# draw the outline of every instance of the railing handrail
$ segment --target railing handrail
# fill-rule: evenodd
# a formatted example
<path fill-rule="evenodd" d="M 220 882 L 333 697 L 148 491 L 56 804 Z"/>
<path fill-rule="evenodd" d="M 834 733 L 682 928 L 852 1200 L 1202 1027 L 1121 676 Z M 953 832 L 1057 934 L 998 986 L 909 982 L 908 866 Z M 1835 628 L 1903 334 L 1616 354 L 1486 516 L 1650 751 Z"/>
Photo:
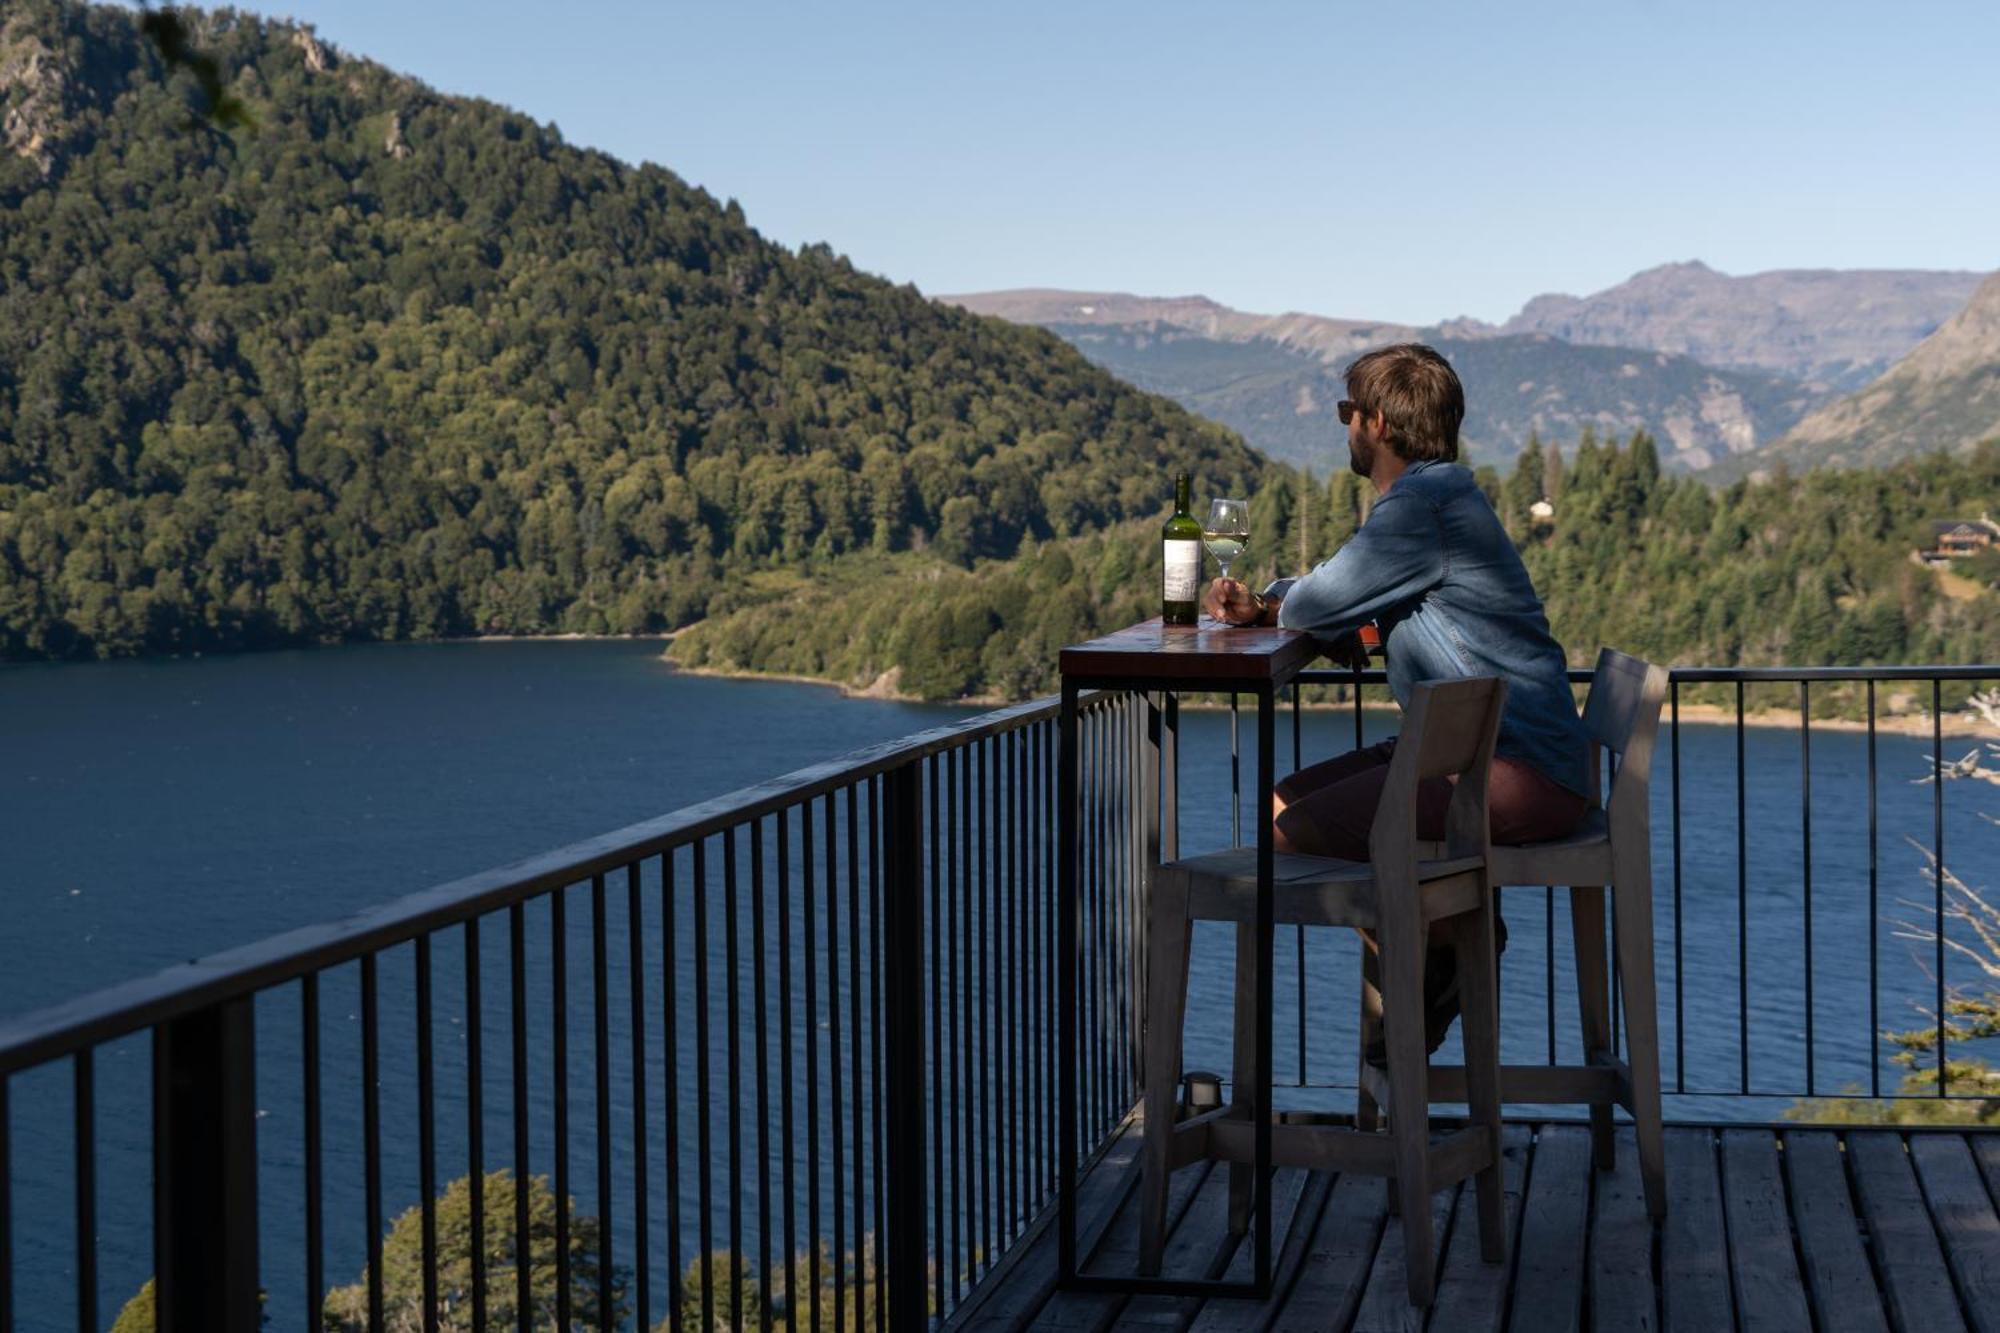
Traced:
<path fill-rule="evenodd" d="M 227 1000 L 249 996 L 296 978 L 340 965 L 658 854 L 954 748 L 1056 715 L 1058 699 L 1047 696 L 871 746 L 614 831 L 412 893 L 334 921 L 309 925 L 89 993 L 0 1023 L 0 1078 Z M 2000 680 L 2000 664 L 1847 667 L 1673 667 L 1669 679 L 1673 684 L 1914 680 L 1931 681 Z M 1384 683 L 1384 672 L 1314 668 L 1300 674 L 1301 683 Z M 1570 668 L 1571 682 L 1588 683 L 1589 669 Z"/>
<path fill-rule="evenodd" d="M 409 894 L 334 921 L 316 923 L 170 967 L 0 1022 L 0 1078 L 229 1000 L 249 996 L 300 977 L 338 966 L 676 848 L 947 751 L 1056 715 L 1059 699 L 1048 696 L 880 743 L 629 826 Z"/>
<path fill-rule="evenodd" d="M 1669 668 L 1669 685 L 1716 683 L 1880 682 L 1889 681 L 2000 681 L 2000 663 L 1985 664 L 1841 667 L 1728 667 L 1675 666 Z M 1300 673 L 1297 679 L 1304 684 L 1353 684 L 1358 673 L 1344 668 L 1314 667 Z M 1569 667 L 1567 675 L 1572 684 L 1589 684 L 1594 672 L 1588 667 Z M 1387 674 L 1379 668 L 1370 668 L 1358 674 L 1362 684 L 1383 684 Z"/>

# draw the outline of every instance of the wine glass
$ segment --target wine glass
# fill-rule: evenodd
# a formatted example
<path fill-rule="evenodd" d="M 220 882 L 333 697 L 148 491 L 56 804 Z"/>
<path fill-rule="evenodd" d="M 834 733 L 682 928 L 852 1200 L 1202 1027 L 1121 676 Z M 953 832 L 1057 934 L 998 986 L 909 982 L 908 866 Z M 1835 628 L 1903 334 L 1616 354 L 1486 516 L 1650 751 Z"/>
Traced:
<path fill-rule="evenodd" d="M 1237 499 L 1217 498 L 1212 501 L 1203 529 L 1203 541 L 1208 554 L 1217 561 L 1222 578 L 1228 578 L 1231 564 L 1243 553 L 1249 537 L 1249 518 L 1247 502 Z"/>

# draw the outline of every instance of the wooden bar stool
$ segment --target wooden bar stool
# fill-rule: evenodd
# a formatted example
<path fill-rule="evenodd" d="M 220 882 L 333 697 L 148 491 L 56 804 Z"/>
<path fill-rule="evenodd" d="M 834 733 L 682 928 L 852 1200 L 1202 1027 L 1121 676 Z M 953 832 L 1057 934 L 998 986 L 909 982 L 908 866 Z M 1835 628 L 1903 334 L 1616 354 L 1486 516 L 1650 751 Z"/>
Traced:
<path fill-rule="evenodd" d="M 1538 844 L 1492 846 L 1490 863 L 1493 885 L 1569 885 L 1584 1056 L 1584 1065 L 1504 1065 L 1499 1074 L 1504 1102 L 1589 1104 L 1595 1166 L 1609 1170 L 1615 1163 L 1612 1106 L 1622 1106 L 1632 1114 L 1648 1214 L 1658 1219 L 1667 1214 L 1650 863 L 1650 770 L 1668 676 L 1667 669 L 1610 649 L 1600 651 L 1582 718 L 1592 740 L 1589 777 L 1593 808 L 1566 838 Z M 1609 885 L 1615 903 L 1614 930 L 1627 1040 L 1625 1059 L 1613 1052 L 1609 1006 L 1610 981 L 1605 942 L 1605 887 Z M 1458 1066 L 1433 1066 L 1430 1095 L 1435 1101 L 1462 1102 L 1473 1083 Z M 1361 1123 L 1387 1090 L 1378 1074 L 1363 1066 Z M 1600 750 L 1610 752 L 1614 766 L 1608 801 L 1599 806 Z M 1372 1002 L 1364 987 L 1363 1009 Z"/>
<path fill-rule="evenodd" d="M 1273 1124 L 1271 1163 L 1381 1175 L 1393 1179 L 1402 1210 L 1409 1298 L 1420 1307 L 1432 1300 L 1436 1262 L 1430 1203 L 1432 1192 L 1476 1174 L 1482 1257 L 1496 1263 L 1505 1255 L 1501 1176 L 1496 981 L 1489 868 L 1487 778 L 1506 689 L 1503 680 L 1484 678 L 1422 684 L 1413 695 L 1371 830 L 1368 864 L 1280 852 L 1275 858 L 1273 903 L 1275 923 L 1360 927 L 1376 931 L 1383 979 L 1389 1085 L 1398 1093 L 1393 1105 L 1419 1109 L 1392 1117 L 1388 1136 L 1327 1125 Z M 1163 1254 L 1165 1205 L 1171 1171 L 1204 1158 L 1231 1162 L 1230 1226 L 1241 1230 L 1249 1216 L 1255 1127 L 1249 1118 L 1245 1090 L 1267 1086 L 1269 1071 L 1256 1068 L 1255 1015 L 1257 952 L 1253 946 L 1257 877 L 1255 849 L 1241 848 L 1176 861 L 1154 869 L 1147 923 L 1148 958 L 1140 1263 L 1142 1274 L 1158 1274 Z M 1238 937 L 1232 1104 L 1176 1122 L 1175 1094 L 1180 1078 L 1191 923 L 1198 919 L 1234 921 Z M 1471 1126 L 1432 1143 L 1429 1131 L 1423 973 L 1430 923 L 1448 920 L 1462 990 Z M 1440 855 L 1421 860 L 1415 830 L 1416 793 L 1421 780 L 1457 776 Z"/>

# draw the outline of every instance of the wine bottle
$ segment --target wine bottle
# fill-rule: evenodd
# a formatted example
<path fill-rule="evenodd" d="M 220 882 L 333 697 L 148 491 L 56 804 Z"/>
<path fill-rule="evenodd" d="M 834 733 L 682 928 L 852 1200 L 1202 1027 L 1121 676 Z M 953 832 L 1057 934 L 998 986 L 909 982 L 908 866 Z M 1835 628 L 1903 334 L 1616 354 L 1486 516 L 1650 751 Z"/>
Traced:
<path fill-rule="evenodd" d="M 1177 476 L 1175 484 L 1175 509 L 1163 528 L 1163 622 L 1170 625 L 1195 625 L 1197 617 L 1203 531 L 1199 523 L 1190 513 L 1190 477 L 1184 473 Z"/>

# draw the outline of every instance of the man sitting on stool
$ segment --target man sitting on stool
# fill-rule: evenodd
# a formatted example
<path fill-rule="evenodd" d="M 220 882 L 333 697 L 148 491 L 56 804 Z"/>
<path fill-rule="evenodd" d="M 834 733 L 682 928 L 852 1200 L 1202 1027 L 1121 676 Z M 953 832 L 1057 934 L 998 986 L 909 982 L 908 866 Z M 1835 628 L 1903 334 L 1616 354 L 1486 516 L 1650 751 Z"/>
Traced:
<path fill-rule="evenodd" d="M 1502 676 L 1509 685 L 1488 785 L 1491 839 L 1511 845 L 1559 838 L 1573 830 L 1588 809 L 1588 741 L 1567 682 L 1566 661 L 1517 551 L 1468 469 L 1456 464 L 1465 394 L 1450 364 L 1428 345 L 1400 344 L 1367 353 L 1349 365 L 1338 419 L 1347 427 L 1351 469 L 1371 482 L 1379 496 L 1362 526 L 1337 554 L 1300 578 L 1277 581 L 1260 595 L 1239 582 L 1218 578 L 1207 589 L 1202 610 L 1221 622 L 1300 629 L 1328 642 L 1336 660 L 1362 661 L 1357 629 L 1371 620 L 1379 626 L 1391 691 L 1404 706 L 1418 681 L 1479 676 Z M 1280 850 L 1362 861 L 1369 860 L 1369 833 L 1395 744 L 1393 739 L 1302 769 L 1275 787 L 1275 843 Z M 1438 946 L 1425 960 L 1428 1047 L 1436 1051 L 1460 1007 L 1452 950 Z M 1418 788 L 1417 837 L 1442 840 L 1450 790 L 1447 779 L 1431 779 Z M 1362 1037 L 1369 1062 L 1385 1063 L 1379 1023 Z M 1374 944 L 1369 940 L 1363 963 L 1373 982 Z"/>

